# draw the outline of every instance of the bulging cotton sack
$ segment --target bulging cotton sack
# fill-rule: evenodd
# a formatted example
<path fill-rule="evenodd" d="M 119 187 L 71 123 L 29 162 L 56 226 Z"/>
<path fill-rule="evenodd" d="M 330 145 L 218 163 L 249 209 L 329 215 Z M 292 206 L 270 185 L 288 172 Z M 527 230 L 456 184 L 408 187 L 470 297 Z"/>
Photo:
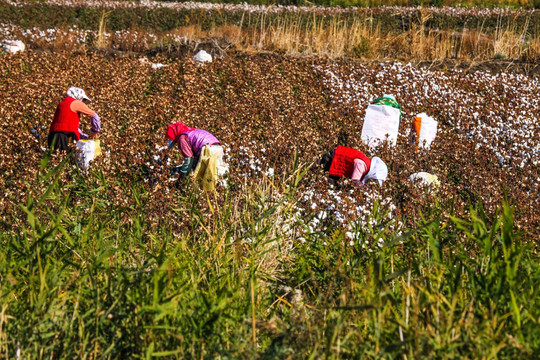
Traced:
<path fill-rule="evenodd" d="M 200 63 L 212 62 L 212 56 L 204 50 L 200 50 L 194 57 L 193 60 Z"/>
<path fill-rule="evenodd" d="M 90 163 L 93 159 L 101 154 L 100 140 L 79 140 L 76 144 L 78 150 L 77 157 L 77 161 L 80 168 L 85 171 L 89 168 Z"/>
<path fill-rule="evenodd" d="M 11 53 L 23 52 L 25 49 L 25 45 L 22 41 L 18 40 L 4 40 L 1 42 L 1 46 L 2 50 Z"/>
<path fill-rule="evenodd" d="M 361 139 L 370 147 L 376 147 L 383 141 L 387 139 L 394 146 L 396 145 L 399 128 L 400 118 L 400 111 L 399 109 L 384 105 L 376 105 L 370 104 L 367 109 L 361 135 Z"/>
<path fill-rule="evenodd" d="M 424 148 L 429 149 L 431 144 L 434 140 L 436 138 L 438 122 L 431 117 L 424 113 L 419 113 L 413 120 L 411 131 L 411 143 L 416 145 L 416 149 L 420 148 Z"/>

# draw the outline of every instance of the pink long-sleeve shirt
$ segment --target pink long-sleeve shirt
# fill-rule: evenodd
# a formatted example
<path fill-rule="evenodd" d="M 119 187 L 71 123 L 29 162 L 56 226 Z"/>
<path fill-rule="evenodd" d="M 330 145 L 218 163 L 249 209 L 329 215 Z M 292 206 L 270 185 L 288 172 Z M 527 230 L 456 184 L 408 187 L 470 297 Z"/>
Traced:
<path fill-rule="evenodd" d="M 185 134 L 181 134 L 179 138 L 179 146 L 182 153 L 184 157 L 193 157 L 193 150 L 188 138 L 189 137 Z"/>
<path fill-rule="evenodd" d="M 356 158 L 358 159 L 354 159 L 354 169 L 352 174 L 351 179 L 357 181 L 361 180 L 365 173 L 367 173 L 368 169 L 366 163 L 360 159 Z"/>

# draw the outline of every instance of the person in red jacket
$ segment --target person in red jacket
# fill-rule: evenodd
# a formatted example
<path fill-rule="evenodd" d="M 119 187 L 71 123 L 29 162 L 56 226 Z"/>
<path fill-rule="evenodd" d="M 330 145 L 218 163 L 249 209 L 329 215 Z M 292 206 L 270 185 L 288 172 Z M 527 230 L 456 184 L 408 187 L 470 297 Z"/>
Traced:
<path fill-rule="evenodd" d="M 67 151 L 71 150 L 70 144 L 74 141 L 72 140 L 88 139 L 88 136 L 81 131 L 79 127 L 81 113 L 91 118 L 91 138 L 96 138 L 101 129 L 100 119 L 97 113 L 89 108 L 86 104 L 91 101 L 82 89 L 75 87 L 70 87 L 67 91 L 65 97 L 56 108 L 54 118 L 49 130 L 48 139 L 48 145 L 50 149 L 54 144 L 54 150 Z"/>
<path fill-rule="evenodd" d="M 386 164 L 378 157 L 374 157 L 370 159 L 360 151 L 344 146 L 338 146 L 337 148 L 326 153 L 323 157 L 321 161 L 324 170 L 329 172 L 330 178 L 334 181 L 342 177 L 351 178 L 357 186 L 362 187 L 368 180 L 373 179 L 378 180 L 380 187 L 387 178 L 388 170 Z"/>

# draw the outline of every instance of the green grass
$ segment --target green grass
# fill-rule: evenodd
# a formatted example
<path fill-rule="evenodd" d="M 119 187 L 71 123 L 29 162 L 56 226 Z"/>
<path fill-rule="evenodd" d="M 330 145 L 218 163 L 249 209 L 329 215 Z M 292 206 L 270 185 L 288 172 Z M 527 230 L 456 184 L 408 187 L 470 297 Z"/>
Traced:
<path fill-rule="evenodd" d="M 497 214 L 485 214 L 482 208 L 474 205 L 465 218 L 454 218 L 449 206 L 435 202 L 430 212 L 401 234 L 384 231 L 385 208 L 381 206 L 373 215 L 376 226 L 357 225 L 357 241 L 350 243 L 343 229 L 329 219 L 322 230 L 309 234 L 302 230 L 310 217 L 298 218 L 294 209 L 296 191 L 307 168 L 298 163 L 279 181 L 264 180 L 254 185 L 244 185 L 240 193 L 223 192 L 224 202 L 189 187 L 174 194 L 161 221 L 149 222 L 144 213 L 150 196 L 139 181 L 107 181 L 98 171 L 85 177 L 65 162 L 55 167 L 43 160 L 40 182 L 48 185 L 43 193 L 33 194 L 30 188 L 27 202 L 19 205 L 24 216 L 13 215 L 11 229 L 0 234 L 0 357 L 14 358 L 18 348 L 23 359 L 122 358 L 332 358 L 534 358 L 540 354 L 540 270 L 538 258 L 513 227 L 513 210 L 504 203 Z M 121 188 L 129 202 L 116 204 L 109 194 L 110 188 Z M 371 251 L 362 247 L 383 237 L 384 245 Z M 184 227 L 171 226 L 168 219 L 184 219 Z"/>

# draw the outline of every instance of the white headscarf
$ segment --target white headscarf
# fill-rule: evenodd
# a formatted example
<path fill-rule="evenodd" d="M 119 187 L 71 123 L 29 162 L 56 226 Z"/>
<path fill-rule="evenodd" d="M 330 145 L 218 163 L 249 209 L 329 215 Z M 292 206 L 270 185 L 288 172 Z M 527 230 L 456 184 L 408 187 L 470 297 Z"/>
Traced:
<path fill-rule="evenodd" d="M 371 179 L 375 179 L 379 181 L 380 187 L 386 179 L 388 174 L 388 170 L 386 164 L 378 157 L 372 157 L 370 168 L 368 172 L 364 177 L 362 181 L 364 183 Z"/>
<path fill-rule="evenodd" d="M 65 95 L 76 99 L 81 101 L 84 100 L 91 101 L 86 95 L 83 89 L 76 87 L 70 87 L 67 91 Z"/>

